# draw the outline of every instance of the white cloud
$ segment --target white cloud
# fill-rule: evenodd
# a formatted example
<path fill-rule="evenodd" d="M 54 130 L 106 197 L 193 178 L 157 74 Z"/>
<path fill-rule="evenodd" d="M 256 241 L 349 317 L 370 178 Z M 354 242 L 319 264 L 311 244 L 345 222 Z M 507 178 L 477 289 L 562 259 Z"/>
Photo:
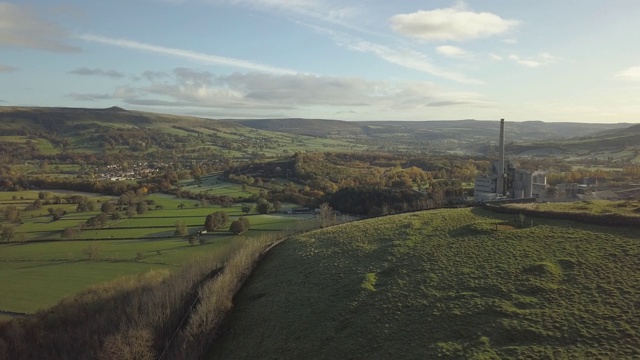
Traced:
<path fill-rule="evenodd" d="M 490 60 L 495 61 L 502 61 L 504 58 L 502 56 L 492 53 L 491 53 L 488 55 Z"/>
<path fill-rule="evenodd" d="M 201 53 L 188 50 L 164 47 L 125 39 L 116 39 L 100 36 L 87 34 L 78 36 L 80 39 L 91 42 L 104 44 L 118 47 L 150 52 L 158 54 L 176 57 L 204 63 L 263 72 L 282 74 L 295 74 L 299 71 L 267 65 L 257 63 L 245 60 Z"/>
<path fill-rule="evenodd" d="M 461 6 L 427 11 L 419 11 L 408 14 L 397 14 L 390 19 L 392 30 L 403 35 L 424 40 L 443 40 L 460 41 L 493 36 L 506 33 L 520 23 L 519 21 L 503 19 L 499 16 L 488 12 L 475 12 L 467 10 L 463 3 Z"/>
<path fill-rule="evenodd" d="M 47 51 L 58 52 L 76 52 L 80 49 L 65 43 L 68 39 L 68 32 L 60 26 L 41 18 L 31 11 L 26 7 L 6 2 L 0 2 L 0 48 L 5 47 L 11 47 L 28 48 Z"/>
<path fill-rule="evenodd" d="M 106 70 L 98 68 L 91 69 L 84 67 L 78 68 L 73 70 L 68 73 L 72 74 L 86 76 L 104 76 L 114 78 L 121 78 L 125 75 L 115 70 Z"/>
<path fill-rule="evenodd" d="M 436 47 L 436 52 L 442 55 L 447 57 L 460 58 L 466 58 L 470 56 L 470 54 L 465 50 L 461 48 L 455 46 L 443 45 L 444 46 L 440 46 Z"/>
<path fill-rule="evenodd" d="M 619 78 L 627 80 L 640 80 L 640 65 L 636 66 L 633 66 L 616 74 L 616 77 Z"/>

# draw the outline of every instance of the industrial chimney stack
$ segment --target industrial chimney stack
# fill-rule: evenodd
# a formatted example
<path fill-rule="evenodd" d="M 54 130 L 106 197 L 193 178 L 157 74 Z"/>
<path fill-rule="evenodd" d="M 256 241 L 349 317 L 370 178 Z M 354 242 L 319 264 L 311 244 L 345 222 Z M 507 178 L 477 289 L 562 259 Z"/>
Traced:
<path fill-rule="evenodd" d="M 504 119 L 500 119 L 500 127 L 499 150 L 498 169 L 497 187 L 496 191 L 498 195 L 504 195 L 505 191 L 505 183 L 504 179 L 505 169 L 505 165 L 504 142 Z"/>

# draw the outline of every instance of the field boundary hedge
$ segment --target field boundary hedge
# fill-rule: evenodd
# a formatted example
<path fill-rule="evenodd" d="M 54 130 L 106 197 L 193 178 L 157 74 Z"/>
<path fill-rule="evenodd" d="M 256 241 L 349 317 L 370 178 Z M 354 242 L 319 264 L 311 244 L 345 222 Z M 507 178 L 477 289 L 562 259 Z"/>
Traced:
<path fill-rule="evenodd" d="M 484 204 L 482 207 L 493 212 L 508 214 L 522 214 L 529 216 L 557 219 L 578 221 L 593 224 L 609 226 L 621 226 L 640 227 L 640 217 L 633 217 L 617 214 L 602 214 L 584 213 L 565 212 L 547 211 L 523 208 L 516 208 L 497 205 Z"/>

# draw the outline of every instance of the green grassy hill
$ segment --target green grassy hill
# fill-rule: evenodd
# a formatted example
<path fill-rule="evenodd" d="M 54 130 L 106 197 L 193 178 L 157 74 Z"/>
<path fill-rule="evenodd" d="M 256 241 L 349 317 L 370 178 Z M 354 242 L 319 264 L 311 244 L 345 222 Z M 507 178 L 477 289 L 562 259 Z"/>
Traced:
<path fill-rule="evenodd" d="M 308 233 L 282 243 L 264 258 L 236 298 L 236 306 L 218 342 L 214 344 L 209 359 L 346 359 L 488 359 L 511 358 L 536 359 L 627 359 L 640 357 L 640 315 L 637 308 L 640 295 L 640 235 L 636 229 L 604 227 L 566 221 L 535 218 L 532 227 L 519 228 L 508 225 L 513 216 L 494 214 L 480 208 L 431 211 L 373 219 Z M 505 222 L 498 231 L 494 231 L 497 222 Z"/>

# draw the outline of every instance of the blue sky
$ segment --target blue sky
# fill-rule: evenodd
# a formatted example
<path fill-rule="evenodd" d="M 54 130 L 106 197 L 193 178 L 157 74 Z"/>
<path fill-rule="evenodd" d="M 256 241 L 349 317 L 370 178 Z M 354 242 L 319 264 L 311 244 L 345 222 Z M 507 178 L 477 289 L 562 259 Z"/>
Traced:
<path fill-rule="evenodd" d="M 640 122 L 640 1 L 632 0 L 530 0 L 461 1 L 251 0 L 25 0 L 0 2 L 0 106 L 122 107 L 129 109 L 217 118 L 301 117 L 352 120 L 397 120 L 492 119 L 591 122 Z"/>

